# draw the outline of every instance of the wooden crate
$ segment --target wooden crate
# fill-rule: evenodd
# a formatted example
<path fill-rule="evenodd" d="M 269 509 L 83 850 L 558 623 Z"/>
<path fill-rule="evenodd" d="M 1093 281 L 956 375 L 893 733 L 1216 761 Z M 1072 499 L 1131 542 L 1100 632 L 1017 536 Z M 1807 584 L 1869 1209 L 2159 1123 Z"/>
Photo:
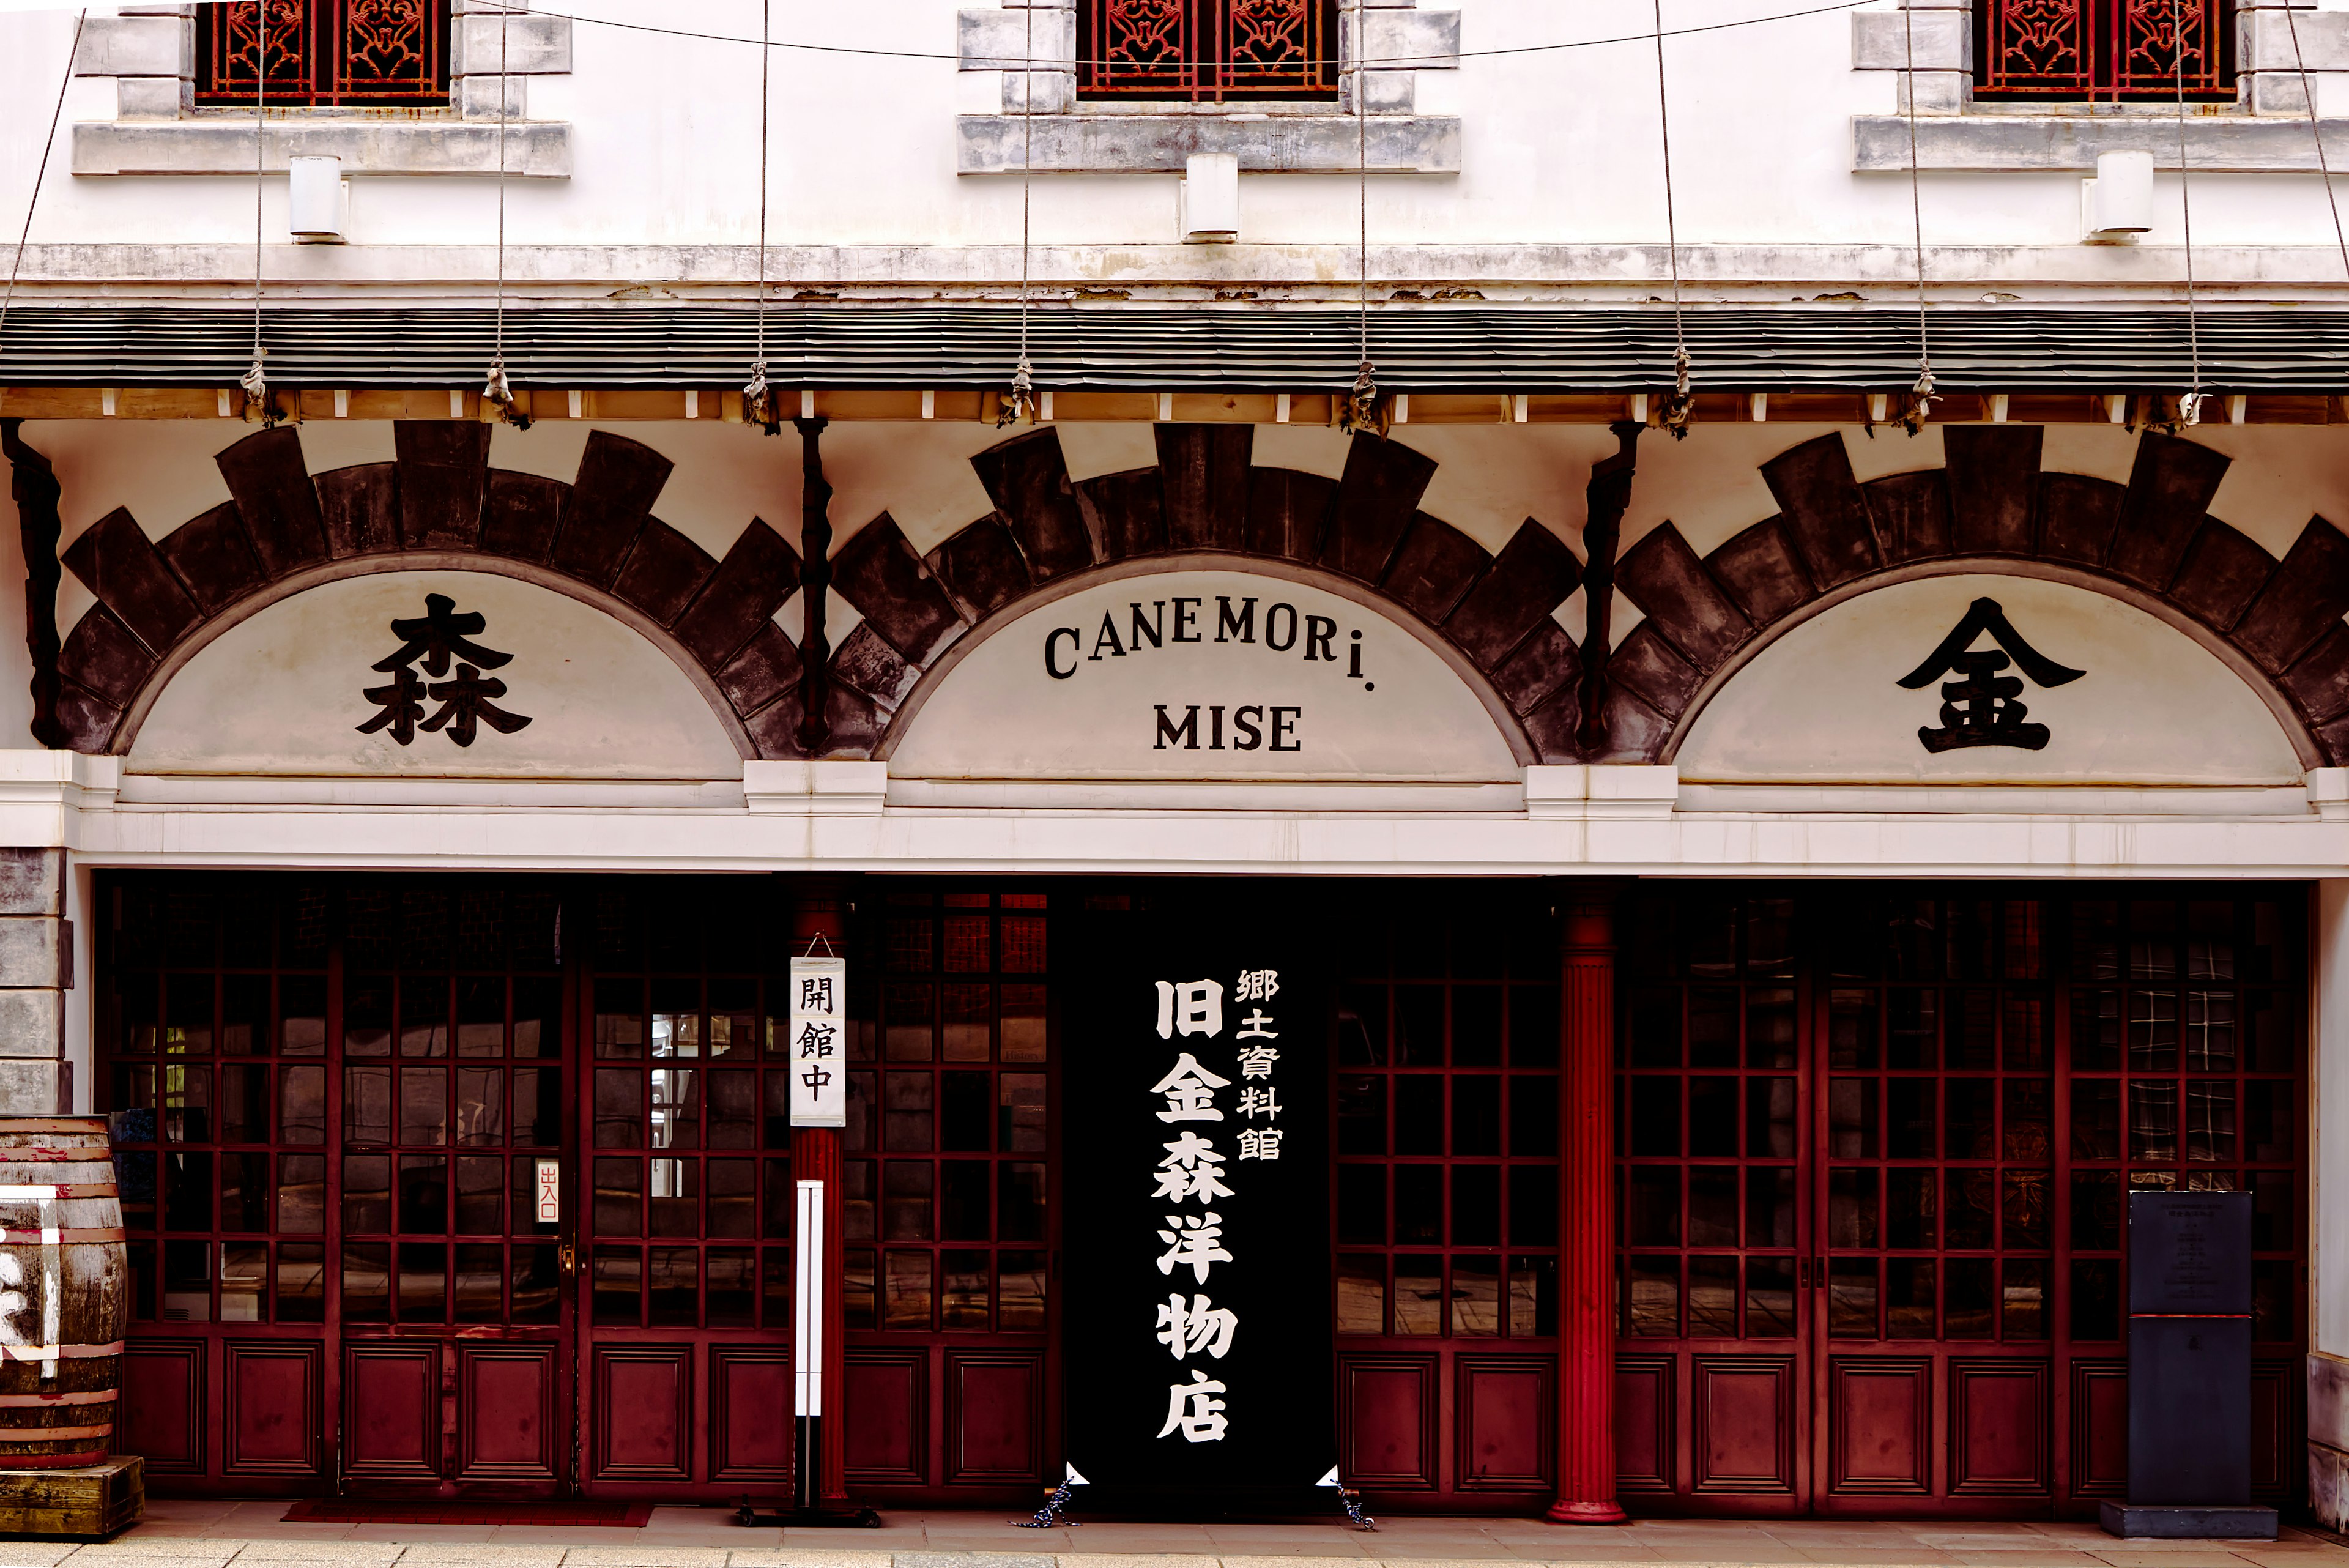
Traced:
<path fill-rule="evenodd" d="M 143 1459 L 135 1456 L 113 1458 L 98 1465 L 60 1469 L 0 1471 L 0 1538 L 28 1536 L 103 1541 L 137 1522 L 143 1512 Z"/>

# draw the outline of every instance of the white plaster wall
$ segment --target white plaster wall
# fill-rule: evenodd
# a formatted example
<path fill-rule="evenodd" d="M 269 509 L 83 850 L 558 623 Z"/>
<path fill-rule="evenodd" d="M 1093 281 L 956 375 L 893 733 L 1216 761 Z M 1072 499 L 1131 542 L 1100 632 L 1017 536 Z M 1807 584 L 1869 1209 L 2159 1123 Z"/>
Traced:
<path fill-rule="evenodd" d="M 1682 779 L 1700 782 L 1807 780 L 1859 783 L 2200 784 L 2289 784 L 2302 773 L 2279 722 L 2241 678 L 2188 637 L 2146 612 L 2090 590 L 2033 578 L 1982 574 L 1922 579 L 1879 588 L 1827 609 L 1784 635 L 1733 676 L 1692 725 L 1677 756 Z M 2046 725 L 2052 734 L 2044 751 L 1989 745 L 1930 753 L 1917 737 L 1920 726 L 1940 726 L 1940 680 L 1909 691 L 1896 682 L 1922 662 L 1980 596 L 1995 598 L 2022 639 L 2054 661 L 2086 673 L 2054 689 L 2024 681 L 2025 722 Z M 1970 646 L 1993 647 L 1986 633 Z"/>
<path fill-rule="evenodd" d="M 196 653 L 164 688 L 129 752 L 129 767 L 142 774 L 341 775 L 373 777 L 694 779 L 740 778 L 740 762 L 706 700 L 667 656 L 610 616 L 543 587 L 484 573 L 416 571 L 364 576 L 316 587 L 263 609 Z M 514 656 L 510 663 L 484 673 L 507 684 L 498 707 L 533 721 L 511 735 L 482 726 L 471 747 L 458 747 L 445 729 L 398 745 L 388 732 L 357 732 L 378 711 L 361 692 L 392 680 L 370 667 L 402 646 L 389 620 L 422 616 L 428 593 L 450 596 L 458 612 L 484 614 L 487 627 L 474 640 Z M 441 704 L 425 700 L 428 716 Z"/>
<path fill-rule="evenodd" d="M 1373 244 L 1660 243 L 1665 232 L 1652 49 L 1637 12 L 1528 0 L 1458 0 L 1465 57 L 1458 71 L 1420 73 L 1420 109 L 1464 115 L 1462 172 L 1455 177 L 1374 177 L 1367 215 Z M 956 70 L 957 0 L 864 0 L 860 5 L 781 10 L 773 31 L 788 42 L 901 51 L 895 58 L 781 49 L 773 53 L 770 232 L 783 245 L 1016 245 L 1021 220 L 1019 181 L 955 175 L 954 112 L 999 108 L 997 76 Z M 679 23 L 710 34 L 756 37 L 757 0 L 718 0 L 657 16 L 627 0 L 577 0 L 574 74 L 530 80 L 530 115 L 571 122 L 574 174 L 566 181 L 513 181 L 507 193 L 509 241 L 518 245 L 748 244 L 757 229 L 758 49 L 747 44 L 624 29 L 610 21 Z M 1911 233 L 1907 179 L 1851 172 L 1851 116 L 1893 110 L 1894 74 L 1853 71 L 1849 14 L 1838 11 L 1671 37 L 1668 44 L 1679 238 L 1692 245 L 1907 244 Z M 1936 246 L 2064 245 L 2082 281 L 2176 283 L 2168 251 L 2078 253 L 2078 174 L 1943 173 L 1923 178 L 1926 238 Z M 241 178 L 75 179 L 53 158 L 35 234 L 39 241 L 242 244 L 251 235 L 252 186 Z M 1038 244 L 1099 247 L 1083 270 L 1102 276 L 1149 276 L 1174 236 L 1174 175 L 1050 176 L 1034 182 L 1031 231 Z M 1332 175 L 1255 175 L 1242 181 L 1242 245 L 1164 253 L 1206 276 L 1247 271 L 1257 246 L 1303 246 L 1299 275 L 1350 281 L 1358 200 L 1355 181 Z M 2323 192 L 2313 176 L 2205 174 L 2193 181 L 2197 236 L 2206 245 L 2311 247 L 2297 272 L 2317 284 L 2341 281 Z M 67 12 L 0 15 L 0 211 L 15 213 L 40 151 L 73 23 Z M 495 232 L 493 181 L 381 176 L 355 182 L 351 233 L 367 246 L 487 245 Z M 1671 0 L 1667 28 L 1699 28 L 1755 16 L 1752 0 Z M 67 92 L 67 120 L 112 118 L 113 81 L 90 78 Z M 304 258 L 322 276 L 366 277 L 390 259 L 362 249 Z M 2176 178 L 2161 176 L 2151 248 L 2179 238 Z M 284 239 L 283 178 L 267 182 L 266 225 Z"/>

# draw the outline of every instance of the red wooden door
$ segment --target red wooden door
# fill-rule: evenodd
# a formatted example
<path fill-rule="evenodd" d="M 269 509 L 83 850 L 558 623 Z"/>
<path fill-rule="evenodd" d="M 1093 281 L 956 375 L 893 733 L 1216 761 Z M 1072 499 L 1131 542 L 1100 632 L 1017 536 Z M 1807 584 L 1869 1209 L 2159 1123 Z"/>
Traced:
<path fill-rule="evenodd" d="M 583 1490 L 594 1495 L 774 1501 L 789 1496 L 792 1454 L 790 1232 L 792 1207 L 785 1030 L 789 883 L 776 877 L 602 879 L 579 898 L 574 1010 L 581 1021 L 576 1139 L 582 1196 L 578 1264 L 579 1470 Z"/>
<path fill-rule="evenodd" d="M 570 1476 L 569 1297 L 560 1275 L 560 1231 L 535 1224 L 530 1189 L 538 1160 L 562 1158 L 569 1094 L 559 971 L 559 886 L 494 878 L 302 878 L 181 874 L 105 877 L 98 889 L 97 1096 L 112 1120 L 134 1273 L 119 1449 L 142 1455 L 158 1493 L 259 1494 L 331 1490 L 538 1495 L 561 1490 Z"/>
<path fill-rule="evenodd" d="M 1619 1444 L 1626 1502 L 1636 1509 L 1897 1516 L 2081 1514 L 2125 1480 L 2124 1194 L 2132 1188 L 2247 1189 L 2256 1195 L 2257 1469 L 2264 1497 L 2289 1497 L 2297 1443 L 2295 1282 L 2302 1266 L 2293 1101 L 2304 1039 L 2296 1012 L 2298 897 L 2188 888 L 2073 892 L 1936 888 L 1673 892 L 1639 898 L 1629 940 L 1619 1127 L 1621 1287 Z"/>
<path fill-rule="evenodd" d="M 372 879 L 345 884 L 328 985 L 328 1124 L 342 1130 L 327 1199 L 337 1214 L 339 1279 L 329 1323 L 338 1332 L 340 1470 L 347 1490 L 394 1495 L 552 1495 L 566 1489 L 571 1473 L 570 1293 L 564 1289 L 563 1227 L 538 1223 L 534 1192 L 539 1161 L 564 1158 L 571 1089 L 569 1035 L 561 977 L 561 891 L 446 880 Z"/>
<path fill-rule="evenodd" d="M 1033 1505 L 1060 1461 L 1051 1282 L 1056 1043 L 1048 1023 L 1048 929 L 1065 895 L 1013 887 L 932 886 L 894 881 L 862 902 L 851 977 L 879 975 L 869 990 L 853 984 L 849 1123 L 844 1135 L 846 1386 L 841 1396 L 849 1488 L 864 1501 L 934 1505 Z"/>

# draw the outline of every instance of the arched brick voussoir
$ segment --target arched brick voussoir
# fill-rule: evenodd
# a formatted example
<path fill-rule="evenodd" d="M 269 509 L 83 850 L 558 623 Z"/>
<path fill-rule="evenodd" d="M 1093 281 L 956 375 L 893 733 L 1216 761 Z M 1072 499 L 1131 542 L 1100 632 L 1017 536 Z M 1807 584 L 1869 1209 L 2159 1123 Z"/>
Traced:
<path fill-rule="evenodd" d="M 394 426 L 400 546 L 410 549 L 471 548 L 479 542 L 488 468 L 491 431 L 487 424 L 464 421 L 399 421 Z"/>
<path fill-rule="evenodd" d="M 1431 624 L 1440 626 L 1489 569 L 1494 558 L 1479 545 L 1453 526 L 1423 512 L 1415 514 L 1380 587 L 1387 596 Z"/>
<path fill-rule="evenodd" d="M 217 454 L 215 460 L 245 525 L 246 534 L 265 574 L 274 580 L 328 556 L 328 545 L 316 489 L 306 468 L 296 427 L 284 426 L 254 433 Z"/>
<path fill-rule="evenodd" d="M 1748 527 L 1705 556 L 1705 565 L 1754 627 L 1763 628 L 1816 597 L 1817 592 L 1779 517 L 1771 517 Z"/>
<path fill-rule="evenodd" d="M 118 508 L 80 533 L 61 553 L 62 564 L 150 650 L 160 654 L 200 620 L 203 613 L 127 509 Z"/>
<path fill-rule="evenodd" d="M 1883 560 L 1889 565 L 1947 556 L 1951 548 L 1951 502 L 1946 472 L 1937 469 L 1889 475 L 1868 482 L 1862 487 L 1877 532 Z"/>
<path fill-rule="evenodd" d="M 879 709 L 894 713 L 919 681 L 923 670 L 908 663 L 874 631 L 869 622 L 861 622 L 841 643 L 832 656 L 830 671 L 833 679 L 866 695 Z"/>
<path fill-rule="evenodd" d="M 2349 611 L 2349 538 L 2322 516 L 2311 519 L 2235 627 L 2231 640 L 2263 670 L 2280 675 Z"/>
<path fill-rule="evenodd" d="M 1609 686 L 1625 690 L 1668 722 L 1680 718 L 1703 681 L 1704 674 L 1675 650 L 1652 622 L 1644 621 L 1623 639 L 1611 654 L 1607 669 Z"/>
<path fill-rule="evenodd" d="M 1169 423 L 1153 427 L 1159 461 L 1169 547 L 1175 550 L 1241 550 L 1247 546 L 1254 428 L 1247 424 L 1213 425 Z"/>
<path fill-rule="evenodd" d="M 1402 444 L 1363 432 L 1355 434 L 1339 484 L 1320 559 L 1329 568 L 1369 585 L 1381 581 L 1437 469 L 1435 461 Z"/>
<path fill-rule="evenodd" d="M 1160 470 L 1154 466 L 1095 476 L 1077 483 L 1073 493 L 1092 533 L 1099 538 L 1102 560 L 1115 561 L 1163 553 L 1168 547 Z"/>
<path fill-rule="evenodd" d="M 1249 472 L 1247 549 L 1253 555 L 1303 563 L 1319 559 L 1339 488 L 1338 483 L 1322 475 L 1286 468 L 1257 467 Z"/>
<path fill-rule="evenodd" d="M 1000 514 L 991 514 L 964 527 L 931 552 L 925 563 L 934 577 L 943 585 L 964 618 L 975 623 L 1002 606 L 1028 594 L 1035 585 L 1027 561 Z"/>
<path fill-rule="evenodd" d="M 2044 430 L 2035 425 L 1949 425 L 1943 431 L 1950 522 L 1946 548 L 1965 555 L 2029 554 L 2035 546 L 2036 478 L 2041 468 Z M 1899 559 L 1888 538 L 1885 551 L 1888 560 Z"/>
<path fill-rule="evenodd" d="M 391 462 L 347 466 L 316 475 L 315 482 L 330 555 L 338 559 L 387 552 L 398 548 L 399 529 L 398 465 Z"/>
<path fill-rule="evenodd" d="M 1796 446 L 1761 465 L 1762 475 L 1779 504 L 1784 526 L 1799 554 L 1810 580 L 1822 589 L 1832 588 L 1876 571 L 1882 563 L 1867 497 L 1857 482 L 1840 433 L 1828 433 Z"/>
<path fill-rule="evenodd" d="M 2219 519 L 2206 517 L 2186 549 L 2169 597 L 2175 604 L 2220 633 L 2230 632 L 2278 568 L 2278 560 L 2254 541 Z"/>
<path fill-rule="evenodd" d="M 616 597 L 645 612 L 657 626 L 671 627 L 713 576 L 719 563 L 681 533 L 655 518 L 647 518 L 611 587 Z"/>
<path fill-rule="evenodd" d="M 598 430 L 589 433 L 550 560 L 558 570 L 596 587 L 611 587 L 674 466 L 670 460 L 644 443 Z"/>
<path fill-rule="evenodd" d="M 2107 565 L 2120 578 L 2158 593 L 2168 590 L 2231 461 L 2223 454 L 2198 443 L 2149 431 L 2139 441 Z"/>
<path fill-rule="evenodd" d="M 1616 584 L 1645 614 L 1644 627 L 1652 627 L 1695 669 L 1710 673 L 1754 632 L 1752 622 L 1708 572 L 1673 524 L 1668 521 L 1646 534 L 1617 564 Z"/>
<path fill-rule="evenodd" d="M 1529 517 L 1503 548 L 1489 569 L 1443 622 L 1444 634 L 1484 672 L 1495 670 L 1579 584 L 1582 566 L 1563 540 Z"/>
<path fill-rule="evenodd" d="M 895 520 L 885 512 L 856 532 L 832 559 L 833 587 L 895 651 L 912 664 L 926 666 L 968 628 L 939 583 L 928 575 Z"/>
<path fill-rule="evenodd" d="M 88 609 L 63 641 L 59 660 L 59 674 L 116 709 L 127 709 L 159 667 L 159 659 L 103 605 Z"/>
<path fill-rule="evenodd" d="M 1071 480 L 1057 430 L 1047 426 L 997 444 L 971 457 L 970 463 L 1025 559 L 1027 570 L 1037 582 L 1091 566 L 1099 553 Z"/>

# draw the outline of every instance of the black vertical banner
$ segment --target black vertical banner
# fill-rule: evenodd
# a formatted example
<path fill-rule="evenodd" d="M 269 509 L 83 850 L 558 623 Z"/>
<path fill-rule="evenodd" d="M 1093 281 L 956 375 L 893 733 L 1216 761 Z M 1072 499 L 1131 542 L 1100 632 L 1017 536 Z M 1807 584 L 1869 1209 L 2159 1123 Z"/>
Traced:
<path fill-rule="evenodd" d="M 1228 898 L 1188 911 L 1089 912 L 1062 1016 L 1064 1366 L 1069 1460 L 1090 1484 L 1075 1495 L 1078 1509 L 1191 1515 L 1335 1512 L 1337 1494 L 1315 1486 L 1336 1461 L 1329 1218 L 1329 991 L 1309 924 L 1272 913 L 1259 891 L 1236 888 Z"/>

